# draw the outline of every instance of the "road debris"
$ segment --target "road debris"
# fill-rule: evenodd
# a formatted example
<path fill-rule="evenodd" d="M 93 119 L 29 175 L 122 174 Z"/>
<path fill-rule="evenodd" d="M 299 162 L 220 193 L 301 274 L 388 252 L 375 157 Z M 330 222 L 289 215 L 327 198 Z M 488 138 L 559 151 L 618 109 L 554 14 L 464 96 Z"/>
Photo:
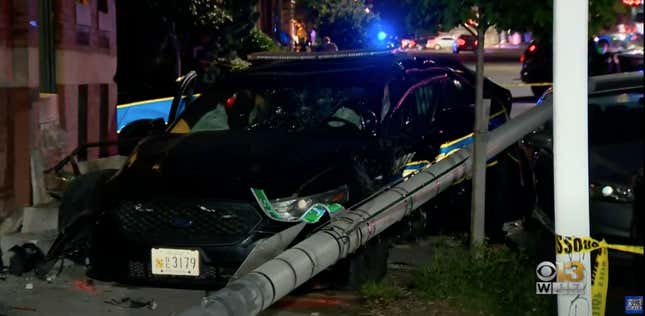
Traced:
<path fill-rule="evenodd" d="M 8 316 L 10 311 L 12 310 L 23 311 L 31 312 L 35 312 L 38 311 L 34 308 L 21 306 L 15 306 L 5 305 L 1 303 L 0 304 L 0 316 Z"/>
<path fill-rule="evenodd" d="M 95 286 L 93 281 L 89 279 L 85 279 L 87 280 L 75 280 L 73 283 L 74 287 L 86 293 L 92 294 L 96 294 L 97 290 Z"/>
<path fill-rule="evenodd" d="M 124 297 L 120 299 L 114 299 L 107 301 L 103 302 L 107 304 L 125 308 L 134 308 L 132 309 L 147 308 L 153 310 L 157 309 L 158 305 L 156 301 L 152 300 L 132 299 L 128 297 Z"/>
<path fill-rule="evenodd" d="M 23 311 L 36 312 L 37 310 L 36 308 L 21 306 L 9 306 L 9 309 L 14 310 Z"/>
<path fill-rule="evenodd" d="M 32 243 L 26 243 L 21 246 L 14 246 L 8 250 L 13 253 L 9 260 L 9 273 L 19 276 L 23 274 L 31 271 L 40 263 L 44 260 L 44 254 L 40 248 Z"/>

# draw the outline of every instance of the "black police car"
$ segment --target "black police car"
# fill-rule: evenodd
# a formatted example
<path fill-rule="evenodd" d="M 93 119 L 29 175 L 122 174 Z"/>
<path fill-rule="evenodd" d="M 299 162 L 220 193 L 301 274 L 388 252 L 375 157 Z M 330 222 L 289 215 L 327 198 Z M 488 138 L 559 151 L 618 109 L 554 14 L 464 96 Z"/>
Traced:
<path fill-rule="evenodd" d="M 262 263 L 256 256 L 267 256 L 267 240 L 279 233 L 281 242 L 272 244 L 269 253 L 274 255 L 330 220 L 339 205 L 350 207 L 385 185 L 402 178 L 406 170 L 430 163 L 436 158 L 469 142 L 474 120 L 474 74 L 456 62 L 443 62 L 386 52 L 339 52 L 341 53 L 255 55 L 255 65 L 247 70 L 235 73 L 202 93 L 172 120 L 164 132 L 156 132 L 140 141 L 120 170 L 108 170 L 83 176 L 75 180 L 64 195 L 61 207 L 62 233 L 49 254 L 49 259 L 64 255 L 88 256 L 90 276 L 100 279 L 170 285 L 218 287 L 239 274 Z M 511 156 L 518 154 L 512 148 L 490 164 L 489 181 L 494 181 L 489 198 L 489 232 L 500 231 L 503 220 L 521 216 L 522 208 L 514 201 L 523 189 L 519 166 Z M 344 271 L 335 275 L 345 276 L 344 283 L 351 286 L 383 275 L 387 260 L 387 243 L 375 238 L 366 248 L 335 267 Z M 492 100 L 491 129 L 503 123 L 511 109 L 511 96 L 505 89 L 486 79 L 484 96 Z M 178 95 L 193 99 L 185 85 Z"/>

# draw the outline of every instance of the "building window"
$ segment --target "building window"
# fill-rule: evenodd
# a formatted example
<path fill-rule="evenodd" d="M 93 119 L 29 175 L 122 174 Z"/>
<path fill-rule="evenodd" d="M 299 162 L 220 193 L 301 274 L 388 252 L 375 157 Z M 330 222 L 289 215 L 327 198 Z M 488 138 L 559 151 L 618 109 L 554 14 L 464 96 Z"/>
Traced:
<path fill-rule="evenodd" d="M 110 47 L 110 40 L 109 33 L 107 32 L 100 32 L 98 36 L 98 44 L 99 48 L 109 49 Z"/>
<path fill-rule="evenodd" d="M 98 0 L 97 7 L 97 8 L 99 12 L 108 13 L 108 1 L 106 0 Z"/>
<path fill-rule="evenodd" d="M 109 84 L 100 84 L 99 87 L 100 91 L 99 100 L 99 142 L 104 142 L 108 141 L 109 129 Z M 100 146 L 99 157 L 105 157 L 109 155 L 109 151 L 107 146 Z"/>
<path fill-rule="evenodd" d="M 75 12 L 76 24 L 79 25 L 90 26 L 92 25 L 91 14 L 91 9 L 89 5 L 89 0 L 77 0 L 75 6 Z"/>
<path fill-rule="evenodd" d="M 78 100 L 77 123 L 77 146 L 81 146 L 86 144 L 88 139 L 87 135 L 88 111 L 88 84 L 78 85 Z M 78 158 L 81 162 L 87 160 L 87 149 L 85 148 L 78 152 Z"/>
<path fill-rule="evenodd" d="M 78 25 L 76 29 L 76 43 L 80 45 L 89 45 L 90 43 L 90 28 L 82 25 Z"/>

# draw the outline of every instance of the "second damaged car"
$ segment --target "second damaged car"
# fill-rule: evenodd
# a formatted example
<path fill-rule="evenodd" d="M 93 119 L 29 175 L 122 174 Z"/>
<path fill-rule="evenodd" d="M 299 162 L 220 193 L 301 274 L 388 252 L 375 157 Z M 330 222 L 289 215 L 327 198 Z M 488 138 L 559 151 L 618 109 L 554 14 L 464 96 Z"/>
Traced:
<path fill-rule="evenodd" d="M 473 124 L 474 76 L 472 72 L 426 59 L 419 59 L 398 54 L 365 52 L 352 54 L 294 55 L 258 55 L 254 67 L 231 76 L 186 104 L 180 115 L 169 123 L 165 132 L 147 137 L 140 141 L 120 170 L 108 170 L 80 177 L 71 184 L 64 196 L 61 207 L 62 233 L 49 255 L 50 259 L 75 253 L 88 258 L 90 276 L 100 279 L 169 285 L 218 287 L 257 266 L 306 236 L 382 187 L 403 180 L 421 166 L 428 165 L 469 142 Z M 500 230 L 508 212 L 522 212 L 512 200 L 522 189 L 518 166 L 511 157 L 512 149 L 493 161 L 489 176 L 496 182 L 494 195 L 489 199 L 492 225 Z M 375 237 L 368 245 L 334 267 L 340 279 L 337 284 L 353 287 L 382 276 L 386 270 L 388 243 Z M 494 128 L 505 121 L 510 110 L 510 93 L 487 79 L 485 96 L 492 99 L 490 127 Z"/>

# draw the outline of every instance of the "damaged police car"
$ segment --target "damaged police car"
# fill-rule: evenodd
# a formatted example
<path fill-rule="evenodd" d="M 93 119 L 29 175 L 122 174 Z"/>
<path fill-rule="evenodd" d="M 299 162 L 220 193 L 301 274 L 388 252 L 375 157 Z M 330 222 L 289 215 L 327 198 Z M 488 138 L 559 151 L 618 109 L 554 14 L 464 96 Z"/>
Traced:
<path fill-rule="evenodd" d="M 474 74 L 456 62 L 450 65 L 435 60 L 385 52 L 354 52 L 287 55 L 256 55 L 254 65 L 247 70 L 231 74 L 227 79 L 202 92 L 198 98 L 189 97 L 184 110 L 160 133 L 154 133 L 138 143 L 121 169 L 88 174 L 75 180 L 64 195 L 61 207 L 62 232 L 49 254 L 50 259 L 68 256 L 87 258 L 90 277 L 130 283 L 141 282 L 172 286 L 197 286 L 218 287 L 299 241 L 341 212 L 388 184 L 401 179 L 417 166 L 430 164 L 437 158 L 470 142 L 474 119 Z M 513 201 L 524 189 L 520 170 L 512 148 L 493 161 L 490 173 L 496 197 L 490 197 L 491 225 L 501 231 L 501 222 L 523 211 Z M 332 269 L 343 269 L 341 284 L 352 286 L 380 277 L 386 270 L 388 243 L 375 237 L 365 248 Z M 510 92 L 486 79 L 484 96 L 492 100 L 490 127 L 495 128 L 506 120 L 511 107 Z"/>

